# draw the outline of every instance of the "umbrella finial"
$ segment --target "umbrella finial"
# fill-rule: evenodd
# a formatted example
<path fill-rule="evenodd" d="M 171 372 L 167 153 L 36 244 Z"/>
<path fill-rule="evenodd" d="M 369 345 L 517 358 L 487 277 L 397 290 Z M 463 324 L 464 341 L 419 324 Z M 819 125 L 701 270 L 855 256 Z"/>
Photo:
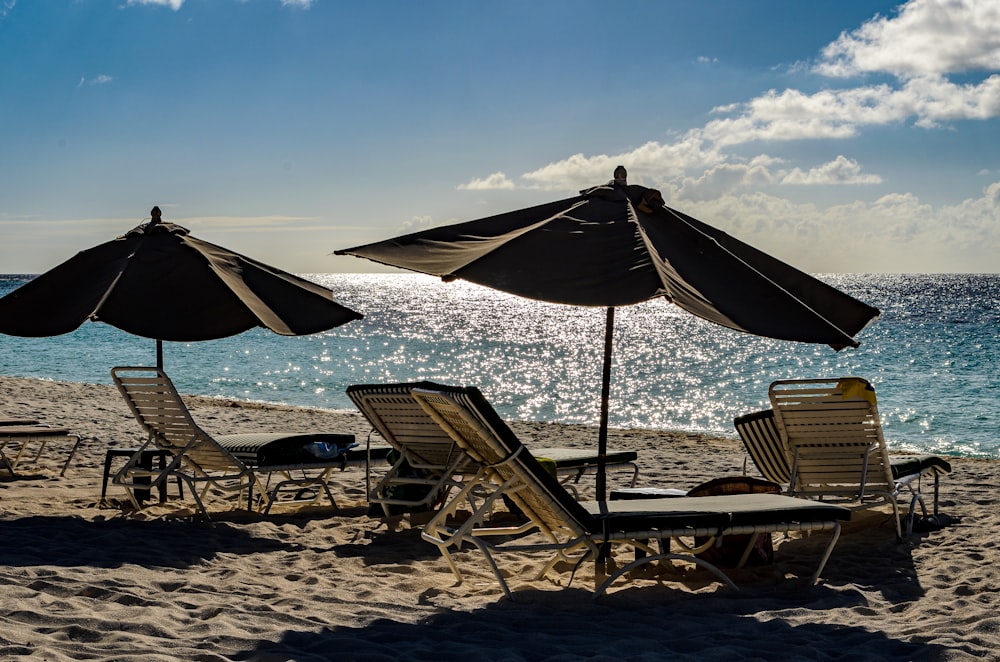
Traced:
<path fill-rule="evenodd" d="M 150 232 L 152 228 L 161 222 L 161 211 L 158 206 L 154 206 L 150 213 L 151 219 L 145 230 L 146 234 Z"/>
<path fill-rule="evenodd" d="M 614 184 L 627 185 L 627 172 L 625 167 L 619 164 L 614 171 L 613 176 L 613 180 Z"/>

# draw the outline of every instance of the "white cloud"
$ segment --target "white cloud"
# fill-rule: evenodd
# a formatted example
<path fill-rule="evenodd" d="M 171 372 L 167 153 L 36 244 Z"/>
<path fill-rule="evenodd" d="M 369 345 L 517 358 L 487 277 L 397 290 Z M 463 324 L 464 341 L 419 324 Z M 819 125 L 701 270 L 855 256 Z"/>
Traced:
<path fill-rule="evenodd" d="M 111 83 L 114 80 L 113 77 L 105 74 L 101 74 L 89 79 L 85 77 L 81 77 L 77 87 L 82 87 L 86 85 L 90 86 L 103 85 Z"/>
<path fill-rule="evenodd" d="M 787 262 L 814 272 L 926 272 L 946 269 L 970 272 L 1000 272 L 1000 235 L 995 231 L 1000 222 L 1000 181 L 984 188 L 981 196 L 955 205 L 935 208 L 911 194 L 891 194 L 870 203 L 860 201 L 822 208 L 756 192 L 738 196 L 726 195 L 703 201 L 678 201 L 671 204 Z"/>
<path fill-rule="evenodd" d="M 958 83 L 948 79 L 945 74 L 972 69 L 1000 69 L 1000 4 L 954 0 L 912 0 L 893 18 L 877 17 L 854 32 L 845 34 L 823 51 L 823 62 L 813 70 L 829 76 L 878 71 L 898 75 L 899 82 L 820 90 L 812 93 L 794 89 L 772 90 L 746 102 L 717 106 L 712 112 L 721 116 L 669 143 L 651 141 L 639 147 L 614 154 L 575 154 L 519 176 L 522 187 L 552 190 L 575 190 L 607 180 L 617 163 L 627 164 L 632 182 L 675 187 L 699 198 L 759 183 L 799 186 L 813 184 L 880 184 L 878 175 L 862 175 L 858 164 L 841 155 L 831 163 L 779 172 L 724 152 L 728 148 L 758 142 L 784 142 L 806 140 L 840 140 L 858 137 L 867 128 L 910 122 L 924 130 L 959 120 L 983 120 L 1000 117 L 1000 75 L 991 75 L 979 81 Z M 490 183 L 492 176 L 463 186 L 470 189 L 500 188 Z M 502 188 L 514 187 L 513 181 L 503 177 Z"/>
<path fill-rule="evenodd" d="M 8 14 L 16 5 L 16 0 L 3 0 L 0 4 L 0 19 L 5 18 Z"/>
<path fill-rule="evenodd" d="M 969 272 L 1000 272 L 1000 181 L 988 185 L 979 196 L 954 205 L 933 207 L 910 193 L 892 193 L 871 201 L 858 200 L 825 208 L 796 202 L 777 194 L 781 187 L 879 185 L 884 180 L 842 152 L 821 164 L 788 164 L 764 153 L 747 152 L 757 144 L 773 146 L 791 141 L 851 139 L 878 127 L 907 124 L 925 130 L 958 121 L 981 121 L 1000 117 L 1000 27 L 1000 2 L 963 0 L 911 0 L 893 16 L 875 18 L 826 47 L 812 73 L 842 79 L 837 88 L 808 91 L 798 89 L 772 90 L 749 100 L 715 107 L 713 120 L 668 142 L 653 141 L 611 154 L 574 154 L 503 182 L 523 188 L 574 191 L 609 180 L 616 164 L 627 166 L 630 182 L 659 187 L 671 204 L 766 251 L 812 271 L 926 272 L 957 268 Z M 851 85 L 846 77 L 881 73 L 882 80 Z M 984 170 L 979 174 L 995 178 L 995 171 Z"/>
<path fill-rule="evenodd" d="M 822 51 L 822 60 L 814 67 L 817 72 L 827 76 L 848 77 L 861 73 L 882 72 L 904 78 L 979 70 L 995 70 L 1000 68 L 1000 4 L 992 1 L 972 0 L 912 0 L 901 7 L 895 17 L 877 16 L 852 32 L 843 34 Z"/>
<path fill-rule="evenodd" d="M 428 229 L 436 225 L 431 216 L 427 215 L 423 215 L 421 216 L 414 216 L 410 219 L 402 223 L 399 228 L 399 233 L 406 234 L 417 232 Z"/>
<path fill-rule="evenodd" d="M 145 5 L 164 6 L 169 7 L 175 11 L 179 10 L 183 5 L 186 0 L 127 0 L 126 6 L 141 5 Z M 281 6 L 303 9 L 308 9 L 314 4 L 314 0 L 280 0 Z"/>
<path fill-rule="evenodd" d="M 862 173 L 859 164 L 841 155 L 833 160 L 809 170 L 776 168 L 779 162 L 767 156 L 743 164 L 725 163 L 706 169 L 700 176 L 679 178 L 662 187 L 669 204 L 707 222 L 760 249 L 801 268 L 816 272 L 933 272 L 937 271 L 1000 272 L 1000 180 L 985 187 L 980 196 L 952 205 L 934 207 L 910 193 L 892 193 L 870 202 L 858 200 L 825 208 L 760 191 L 766 185 L 871 184 L 880 178 Z M 429 218 L 415 219 L 402 230 L 410 232 L 434 225 Z"/>
<path fill-rule="evenodd" d="M 576 190 L 611 180 L 616 165 L 625 164 L 629 172 L 629 181 L 633 183 L 647 182 L 657 184 L 682 175 L 692 169 L 708 168 L 723 162 L 725 158 L 716 149 L 706 144 L 695 131 L 672 143 L 663 143 L 651 141 L 637 148 L 612 155 L 597 155 L 589 157 L 579 153 L 522 175 L 527 187 L 546 190 Z"/>
<path fill-rule="evenodd" d="M 184 3 L 184 0 L 127 0 L 127 6 L 138 5 L 143 5 L 166 6 L 176 11 L 180 9 Z"/>
<path fill-rule="evenodd" d="M 706 144 L 693 133 L 676 143 L 668 144 L 650 142 L 634 150 L 613 155 L 597 155 L 590 157 L 577 154 L 522 175 L 527 188 L 550 190 L 578 190 L 609 180 L 616 164 L 626 164 L 629 171 L 629 181 L 667 189 L 679 196 L 697 200 L 703 200 L 737 190 L 770 185 L 868 185 L 882 183 L 882 178 L 874 174 L 862 174 L 860 163 L 841 154 L 829 162 L 804 170 L 800 168 L 776 169 L 781 160 L 763 154 L 744 160 L 702 147 Z M 481 190 L 498 187 L 464 185 L 458 188 Z M 481 183 L 503 174 L 497 172 L 484 180 L 473 180 Z M 504 176 L 505 188 L 513 188 L 514 184 Z"/>
<path fill-rule="evenodd" d="M 771 160 L 765 156 L 748 163 L 727 163 L 718 165 L 708 169 L 699 176 L 685 177 L 675 184 L 666 184 L 672 193 L 668 196 L 672 199 L 681 199 L 702 201 L 716 198 L 739 189 L 747 189 L 762 185 L 775 183 L 775 177 L 769 168 Z"/>
<path fill-rule="evenodd" d="M 923 127 L 933 127 L 942 122 L 957 120 L 986 120 L 1000 115 L 1000 76 L 994 74 L 978 85 L 956 85 L 939 77 L 929 76 L 908 81 L 903 91 L 912 98 L 917 116 L 916 125 Z"/>
<path fill-rule="evenodd" d="M 746 163 L 724 163 L 705 170 L 701 175 L 685 177 L 665 185 L 673 198 L 703 201 L 741 190 L 748 190 L 779 185 L 799 186 L 808 185 L 868 185 L 881 183 L 882 179 L 877 175 L 861 174 L 861 166 L 855 161 L 840 155 L 832 161 L 806 170 L 798 168 L 787 169 L 773 168 L 781 161 L 762 154 Z"/>
<path fill-rule="evenodd" d="M 779 92 L 773 90 L 746 103 L 716 108 L 714 113 L 741 111 L 737 117 L 710 121 L 702 130 L 706 139 L 719 145 L 728 146 L 755 141 L 782 141 L 812 139 L 840 139 L 855 137 L 863 127 L 903 122 L 912 118 L 917 126 L 929 128 L 944 122 L 960 120 L 982 120 L 1000 116 L 1000 76 L 994 75 L 977 84 L 956 84 L 941 77 L 928 75 L 908 80 L 898 89 L 886 84 L 837 90 L 825 90 L 812 94 L 790 89 Z"/>
<path fill-rule="evenodd" d="M 467 183 L 457 186 L 457 190 L 474 190 L 478 191 L 487 190 L 508 190 L 516 188 L 514 184 L 503 172 L 496 172 L 486 177 L 479 179 L 474 179 Z"/>
<path fill-rule="evenodd" d="M 861 175 L 861 167 L 856 161 L 848 159 L 842 155 L 838 155 L 834 160 L 805 171 L 797 168 L 781 173 L 780 181 L 784 184 L 795 185 L 842 185 L 846 184 L 863 185 L 879 184 L 883 180 L 877 175 Z"/>

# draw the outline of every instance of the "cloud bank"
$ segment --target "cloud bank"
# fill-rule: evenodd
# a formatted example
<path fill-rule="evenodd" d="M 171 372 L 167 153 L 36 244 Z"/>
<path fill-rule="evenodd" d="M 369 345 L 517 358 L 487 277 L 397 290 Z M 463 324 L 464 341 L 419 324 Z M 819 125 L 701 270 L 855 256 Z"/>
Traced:
<path fill-rule="evenodd" d="M 935 210 L 910 193 L 888 195 L 871 202 L 856 202 L 823 210 L 773 196 L 774 192 L 814 186 L 864 187 L 883 183 L 883 178 L 844 153 L 827 162 L 807 165 L 790 164 L 758 150 L 795 141 L 837 141 L 860 137 L 867 130 L 910 123 L 921 131 L 940 128 L 959 121 L 979 121 L 1000 118 L 1000 34 L 1000 3 L 969 0 L 910 0 L 892 16 L 877 16 L 826 46 L 806 69 L 830 87 L 811 92 L 797 89 L 771 90 L 750 100 L 712 108 L 713 119 L 669 142 L 651 141 L 631 150 L 613 154 L 575 154 L 513 177 L 500 172 L 458 186 L 462 190 L 531 189 L 574 191 L 608 180 L 616 164 L 627 164 L 631 181 L 661 188 L 671 204 L 725 227 L 737 235 L 770 238 L 756 244 L 831 270 L 866 270 L 865 264 L 888 264 L 883 253 L 888 242 L 905 249 L 890 269 L 898 271 L 927 271 L 926 264 L 944 263 L 942 250 L 969 271 L 997 271 L 1000 263 L 1000 182 L 986 186 L 981 197 Z M 812 255 L 802 246 L 814 246 Z"/>

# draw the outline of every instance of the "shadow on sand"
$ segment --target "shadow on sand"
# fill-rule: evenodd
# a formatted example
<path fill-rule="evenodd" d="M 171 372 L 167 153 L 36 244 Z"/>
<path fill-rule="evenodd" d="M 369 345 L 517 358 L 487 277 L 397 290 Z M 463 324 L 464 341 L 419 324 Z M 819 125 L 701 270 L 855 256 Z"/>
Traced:
<path fill-rule="evenodd" d="M 476 611 L 442 611 L 415 624 L 378 619 L 362 627 L 338 626 L 315 631 L 287 631 L 279 641 L 261 642 L 253 649 L 238 651 L 231 659 L 360 660 L 413 660 L 488 659 L 521 660 L 558 659 L 667 659 L 700 660 L 773 659 L 778 650 L 783 660 L 813 660 L 820 659 L 939 660 L 954 652 L 944 645 L 897 640 L 849 616 L 867 610 L 869 597 L 862 588 L 880 591 L 885 599 L 898 605 L 917 600 L 924 594 L 911 553 L 923 537 L 922 533 L 898 543 L 892 528 L 863 515 L 849 525 L 848 542 L 865 549 L 866 553 L 835 553 L 824 574 L 825 584 L 807 588 L 796 578 L 775 578 L 775 566 L 743 569 L 736 580 L 745 590 L 690 594 L 671 590 L 669 585 L 645 588 L 622 586 L 595 602 L 588 586 L 555 590 L 524 589 L 516 591 L 516 603 L 502 598 Z M 822 536 L 782 542 L 779 557 L 806 577 L 825 540 Z M 433 606 L 438 590 L 420 595 L 420 603 Z M 698 588 L 698 574 L 684 583 Z"/>
<path fill-rule="evenodd" d="M 777 650 L 782 660 L 851 659 L 907 660 L 941 660 L 947 649 L 941 646 L 900 641 L 858 625 L 823 623 L 823 610 L 807 600 L 756 595 L 746 597 L 657 593 L 658 601 L 627 590 L 595 603 L 587 590 L 569 589 L 560 591 L 518 591 L 518 604 L 503 599 L 475 612 L 445 611 L 413 624 L 380 619 L 362 627 L 343 626 L 314 631 L 287 631 L 280 641 L 259 643 L 254 649 L 236 652 L 230 659 L 241 660 L 421 660 L 439 662 L 443 660 L 642 659 L 714 660 L 773 659 Z M 754 613 L 778 609 L 809 610 L 809 622 L 795 625 L 776 617 L 754 618 Z M 820 604 L 829 605 L 832 592 L 817 589 Z"/>
<path fill-rule="evenodd" d="M 220 553 L 258 553 L 293 549 L 292 545 L 271 539 L 255 537 L 244 528 L 225 522 L 216 522 L 213 527 L 203 523 L 175 520 L 136 521 L 123 518 L 91 521 L 72 517 L 33 516 L 0 522 L 0 566 L 29 566 L 48 565 L 70 567 L 88 566 L 111 569 L 128 563 L 149 567 L 166 567 L 183 568 L 213 557 Z"/>

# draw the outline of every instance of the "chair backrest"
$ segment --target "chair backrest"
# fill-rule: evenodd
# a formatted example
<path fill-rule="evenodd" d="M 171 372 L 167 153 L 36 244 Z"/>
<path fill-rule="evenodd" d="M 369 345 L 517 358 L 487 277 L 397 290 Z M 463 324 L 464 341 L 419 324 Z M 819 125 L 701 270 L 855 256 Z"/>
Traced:
<path fill-rule="evenodd" d="M 111 370 L 112 378 L 138 422 L 149 435 L 152 444 L 204 469 L 222 469 L 245 468 L 244 464 L 219 444 L 196 424 L 172 382 L 162 369 L 147 367 L 116 367 Z"/>
<path fill-rule="evenodd" d="M 770 384 L 769 393 L 777 426 L 788 446 L 792 462 L 791 493 L 802 495 L 833 495 L 863 497 L 870 492 L 893 492 L 893 481 L 887 448 L 883 438 L 874 390 L 865 379 L 854 377 L 829 379 L 780 380 Z"/>
<path fill-rule="evenodd" d="M 411 467 L 432 472 L 461 470 L 468 458 L 455 442 L 412 396 L 412 391 L 416 388 L 436 390 L 449 389 L 450 387 L 426 381 L 408 383 L 351 385 L 346 390 L 347 395 L 383 439 L 403 455 Z"/>
<path fill-rule="evenodd" d="M 414 389 L 413 395 L 434 419 L 481 468 L 489 472 L 494 482 L 501 485 L 511 480 L 512 488 L 505 493 L 538 528 L 543 533 L 554 539 L 561 535 L 574 537 L 600 531 L 600 525 L 533 456 L 500 417 L 482 394 L 474 387 L 439 390 Z"/>
<path fill-rule="evenodd" d="M 736 417 L 734 421 L 734 425 L 750 457 L 763 477 L 772 482 L 784 485 L 789 483 L 791 475 L 790 453 L 778 428 L 773 410 L 768 409 Z"/>

